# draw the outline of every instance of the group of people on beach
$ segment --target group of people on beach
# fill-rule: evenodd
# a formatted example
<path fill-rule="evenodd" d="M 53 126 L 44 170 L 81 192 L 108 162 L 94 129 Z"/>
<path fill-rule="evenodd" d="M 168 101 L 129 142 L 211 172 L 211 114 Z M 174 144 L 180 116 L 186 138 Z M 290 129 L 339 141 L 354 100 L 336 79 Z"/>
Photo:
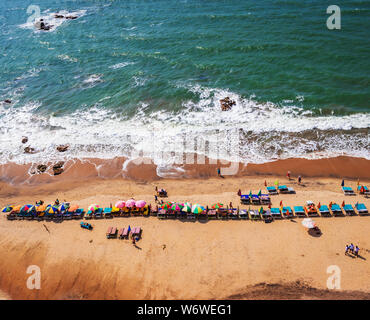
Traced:
<path fill-rule="evenodd" d="M 360 250 L 358 246 L 354 246 L 352 242 L 350 245 L 346 245 L 345 254 L 346 255 L 348 255 L 349 252 L 353 254 L 357 257 L 358 257 L 359 250 Z"/>

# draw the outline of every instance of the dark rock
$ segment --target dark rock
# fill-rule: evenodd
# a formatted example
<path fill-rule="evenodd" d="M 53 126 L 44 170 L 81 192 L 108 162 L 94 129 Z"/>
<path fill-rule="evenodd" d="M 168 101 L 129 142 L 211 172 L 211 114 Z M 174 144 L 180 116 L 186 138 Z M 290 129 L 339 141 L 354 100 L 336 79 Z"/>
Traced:
<path fill-rule="evenodd" d="M 24 152 L 30 154 L 35 153 L 35 149 L 31 147 L 25 147 L 24 150 Z"/>
<path fill-rule="evenodd" d="M 59 169 L 63 167 L 64 165 L 64 161 L 59 161 L 59 162 L 54 165 L 53 164 L 53 169 Z"/>
<path fill-rule="evenodd" d="M 23 144 L 28 142 L 28 137 L 24 137 L 23 136 L 22 141 Z"/>
<path fill-rule="evenodd" d="M 8 99 L 7 99 L 5 100 L 4 101 L 4 102 L 9 104 L 13 102 L 12 101 Z"/>
<path fill-rule="evenodd" d="M 77 19 L 77 16 L 67 16 L 64 18 L 69 19 L 74 20 L 72 19 Z"/>
<path fill-rule="evenodd" d="M 62 152 L 68 151 L 66 150 L 70 147 L 67 145 L 61 145 L 57 147 L 57 151 Z"/>
<path fill-rule="evenodd" d="M 54 175 L 58 175 L 62 173 L 63 173 L 64 169 L 62 168 L 53 168 Z"/>
<path fill-rule="evenodd" d="M 54 17 L 57 18 L 64 18 L 64 16 L 59 14 L 55 14 Z"/>
<path fill-rule="evenodd" d="M 45 165 L 38 165 L 37 168 L 38 172 L 41 173 L 45 172 L 47 170 L 47 166 Z"/>

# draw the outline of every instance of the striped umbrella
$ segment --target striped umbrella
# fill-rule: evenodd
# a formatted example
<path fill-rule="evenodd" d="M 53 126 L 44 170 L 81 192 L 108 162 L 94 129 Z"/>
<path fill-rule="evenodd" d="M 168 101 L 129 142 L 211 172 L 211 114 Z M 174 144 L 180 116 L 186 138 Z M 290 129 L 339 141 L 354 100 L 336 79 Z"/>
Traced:
<path fill-rule="evenodd" d="M 139 208 L 143 208 L 146 204 L 147 203 L 143 200 L 138 200 L 140 201 L 136 201 L 135 206 Z"/>
<path fill-rule="evenodd" d="M 4 213 L 5 213 L 9 212 L 13 210 L 13 206 L 7 206 L 3 208 L 2 211 Z"/>
<path fill-rule="evenodd" d="M 213 210 L 214 209 L 218 209 L 223 207 L 223 204 L 221 203 L 216 203 L 212 205 Z"/>
<path fill-rule="evenodd" d="M 165 203 L 161 205 L 160 208 L 166 210 L 170 209 L 171 205 L 167 204 L 169 203 Z"/>
<path fill-rule="evenodd" d="M 119 200 L 121 201 L 117 201 L 115 205 L 116 208 L 124 208 L 126 204 L 124 203 L 126 202 Z"/>
<path fill-rule="evenodd" d="M 27 211 L 33 206 L 29 204 L 26 205 L 22 206 L 23 207 L 19 210 L 23 213 L 29 212 Z"/>
<path fill-rule="evenodd" d="M 192 210 L 190 210 L 194 213 L 198 214 L 204 211 L 205 208 L 202 206 L 198 204 L 194 204 L 192 207 Z"/>
<path fill-rule="evenodd" d="M 54 214 L 58 212 L 58 208 L 55 206 L 53 206 L 49 205 L 46 210 L 45 212 L 49 214 Z"/>
<path fill-rule="evenodd" d="M 63 203 L 64 204 L 60 205 L 59 210 L 61 212 L 65 211 L 69 208 Z"/>
<path fill-rule="evenodd" d="M 187 202 L 188 203 L 184 203 L 183 206 L 182 211 L 187 212 L 191 212 L 192 206 L 191 204 Z"/>
<path fill-rule="evenodd" d="M 89 211 L 94 212 L 99 209 L 99 205 L 95 204 L 91 204 L 88 208 Z"/>
<path fill-rule="evenodd" d="M 35 212 L 36 212 L 36 207 L 33 205 L 31 205 L 27 211 L 28 213 Z"/>
<path fill-rule="evenodd" d="M 131 199 L 129 200 L 127 200 L 126 203 L 126 207 L 130 207 L 128 208 L 135 206 L 136 202 L 135 200 Z"/>
<path fill-rule="evenodd" d="M 170 208 L 174 211 L 180 211 L 184 206 L 182 204 L 174 203 Z"/>

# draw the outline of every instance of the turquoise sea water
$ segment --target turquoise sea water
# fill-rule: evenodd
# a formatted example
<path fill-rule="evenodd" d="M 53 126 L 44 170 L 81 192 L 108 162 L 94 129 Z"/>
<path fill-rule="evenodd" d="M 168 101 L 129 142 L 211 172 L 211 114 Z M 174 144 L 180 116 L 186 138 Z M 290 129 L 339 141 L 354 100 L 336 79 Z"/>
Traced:
<path fill-rule="evenodd" d="M 161 151 L 193 150 L 185 141 L 204 141 L 205 147 L 195 148 L 211 155 L 215 153 L 208 143 L 216 140 L 219 156 L 237 155 L 242 161 L 262 162 L 272 159 L 296 156 L 313 158 L 345 154 L 369 158 L 370 98 L 370 2 L 350 0 L 341 5 L 341 30 L 328 30 L 326 25 L 328 1 L 268 0 L 217 1 L 195 0 L 178 1 L 164 0 L 70 1 L 42 0 L 39 4 L 43 18 L 56 26 L 50 32 L 38 31 L 28 22 L 27 8 L 35 1 L 17 0 L 2 0 L 0 4 L 0 100 L 11 99 L 13 104 L 0 104 L 0 162 L 13 161 L 20 162 L 59 157 L 54 151 L 57 144 L 68 143 L 71 148 L 63 157 L 108 157 L 129 155 L 132 151 L 149 150 L 154 158 Z M 219 100 L 227 95 L 238 102 L 230 112 L 220 112 Z M 29 145 L 37 149 L 36 155 L 24 155 L 21 136 L 29 137 Z M 63 10 L 79 17 L 75 20 L 54 20 L 53 14 Z M 237 150 L 230 147 L 230 141 L 238 141 Z"/>

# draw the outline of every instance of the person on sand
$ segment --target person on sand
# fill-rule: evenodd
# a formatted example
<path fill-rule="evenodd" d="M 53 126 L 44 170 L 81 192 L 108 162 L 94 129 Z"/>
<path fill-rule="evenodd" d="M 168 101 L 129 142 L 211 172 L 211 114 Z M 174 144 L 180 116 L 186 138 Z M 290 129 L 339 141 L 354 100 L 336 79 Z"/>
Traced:
<path fill-rule="evenodd" d="M 221 172 L 219 167 L 217 170 L 218 177 L 219 176 L 220 177 L 221 176 Z"/>
<path fill-rule="evenodd" d="M 302 179 L 300 175 L 298 178 L 298 184 L 301 184 Z"/>
<path fill-rule="evenodd" d="M 348 253 L 349 249 L 349 245 L 346 245 L 345 254 L 346 256 Z"/>
<path fill-rule="evenodd" d="M 354 246 L 352 242 L 350 245 L 350 248 L 349 248 L 352 254 L 354 253 Z"/>
<path fill-rule="evenodd" d="M 239 189 L 237 195 L 238 193 L 239 198 L 241 195 L 241 189 Z"/>
<path fill-rule="evenodd" d="M 287 173 L 287 177 L 289 181 L 291 178 L 290 174 L 291 175 L 290 171 L 289 170 Z"/>
<path fill-rule="evenodd" d="M 57 207 L 60 203 L 58 199 L 55 200 L 55 204 Z"/>
<path fill-rule="evenodd" d="M 230 209 L 231 208 L 232 209 L 233 208 L 232 203 L 231 201 L 229 204 Z"/>
<path fill-rule="evenodd" d="M 158 199 L 157 195 L 154 195 L 155 203 L 158 203 Z"/>
<path fill-rule="evenodd" d="M 354 252 L 355 256 L 358 257 L 359 249 L 360 248 L 356 245 Z"/>

